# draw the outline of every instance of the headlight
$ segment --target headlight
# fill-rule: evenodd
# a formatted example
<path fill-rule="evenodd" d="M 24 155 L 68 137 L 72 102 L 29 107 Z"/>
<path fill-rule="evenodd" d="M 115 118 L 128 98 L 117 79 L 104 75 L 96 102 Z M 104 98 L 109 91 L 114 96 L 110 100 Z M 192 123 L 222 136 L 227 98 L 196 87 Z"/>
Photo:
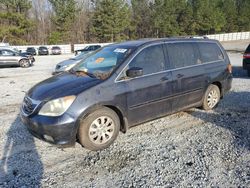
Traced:
<path fill-rule="evenodd" d="M 76 97 L 77 96 L 67 96 L 62 98 L 61 98 L 50 101 L 47 102 L 41 109 L 38 114 L 40 115 L 47 116 L 61 116 L 71 105 L 74 101 Z"/>

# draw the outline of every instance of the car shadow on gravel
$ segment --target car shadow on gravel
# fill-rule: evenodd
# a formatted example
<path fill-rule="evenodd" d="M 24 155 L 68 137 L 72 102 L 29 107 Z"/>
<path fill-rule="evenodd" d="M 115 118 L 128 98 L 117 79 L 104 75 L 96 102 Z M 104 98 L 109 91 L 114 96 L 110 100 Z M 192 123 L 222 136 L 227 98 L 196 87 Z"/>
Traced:
<path fill-rule="evenodd" d="M 36 149 L 33 137 L 24 126 L 21 121 L 19 115 L 11 125 L 7 133 L 7 137 L 4 148 L 1 155 L 2 157 L 0 161 L 0 187 L 41 187 L 41 180 L 43 176 L 43 165 L 39 155 Z"/>
<path fill-rule="evenodd" d="M 206 112 L 202 110 L 197 110 L 193 112 L 190 112 L 191 115 L 204 121 L 205 122 L 209 122 L 219 127 L 225 128 L 231 132 L 233 139 L 233 143 L 236 148 L 241 149 L 246 149 L 250 151 L 250 96 L 250 92 L 229 92 L 222 100 L 218 106 L 218 107 L 213 110 L 214 111 Z"/>

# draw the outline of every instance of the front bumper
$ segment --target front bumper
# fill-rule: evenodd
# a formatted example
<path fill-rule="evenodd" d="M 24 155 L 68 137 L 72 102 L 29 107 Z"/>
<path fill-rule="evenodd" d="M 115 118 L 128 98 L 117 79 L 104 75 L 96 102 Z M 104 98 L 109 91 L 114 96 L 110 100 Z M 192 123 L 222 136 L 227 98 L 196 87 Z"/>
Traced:
<path fill-rule="evenodd" d="M 24 123 L 31 134 L 36 137 L 47 142 L 64 147 L 72 146 L 75 144 L 76 140 L 76 135 L 77 131 L 76 120 L 72 117 L 66 113 L 63 115 L 59 117 L 51 117 L 36 115 L 30 117 L 25 115 L 21 109 L 21 119 L 23 123 Z"/>
<path fill-rule="evenodd" d="M 54 70 L 56 71 L 52 72 L 52 75 L 56 75 L 64 72 L 66 71 L 60 71 L 62 70 L 58 71 L 60 70 Z"/>

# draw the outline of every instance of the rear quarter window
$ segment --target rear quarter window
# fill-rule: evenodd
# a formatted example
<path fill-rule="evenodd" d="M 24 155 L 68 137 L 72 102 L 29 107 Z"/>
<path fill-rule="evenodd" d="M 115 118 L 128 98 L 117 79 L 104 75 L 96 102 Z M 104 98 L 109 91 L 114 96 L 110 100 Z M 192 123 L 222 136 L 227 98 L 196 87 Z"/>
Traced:
<path fill-rule="evenodd" d="M 198 47 L 200 52 L 201 58 L 202 63 L 206 63 L 215 61 L 219 61 L 224 59 L 224 56 L 221 50 L 217 44 L 215 43 L 210 43 L 200 42 L 202 43 L 198 43 Z"/>

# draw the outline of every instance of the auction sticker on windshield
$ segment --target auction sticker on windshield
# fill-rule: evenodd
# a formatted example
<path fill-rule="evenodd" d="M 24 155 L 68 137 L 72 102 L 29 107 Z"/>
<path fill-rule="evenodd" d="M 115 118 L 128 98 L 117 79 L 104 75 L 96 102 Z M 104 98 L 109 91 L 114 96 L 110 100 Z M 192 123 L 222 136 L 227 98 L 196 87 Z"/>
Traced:
<path fill-rule="evenodd" d="M 113 51 L 115 52 L 120 53 L 124 53 L 128 50 L 126 49 L 124 49 L 118 48 Z"/>
<path fill-rule="evenodd" d="M 100 63 L 104 61 L 105 58 L 98 58 L 94 61 L 97 63 Z"/>

